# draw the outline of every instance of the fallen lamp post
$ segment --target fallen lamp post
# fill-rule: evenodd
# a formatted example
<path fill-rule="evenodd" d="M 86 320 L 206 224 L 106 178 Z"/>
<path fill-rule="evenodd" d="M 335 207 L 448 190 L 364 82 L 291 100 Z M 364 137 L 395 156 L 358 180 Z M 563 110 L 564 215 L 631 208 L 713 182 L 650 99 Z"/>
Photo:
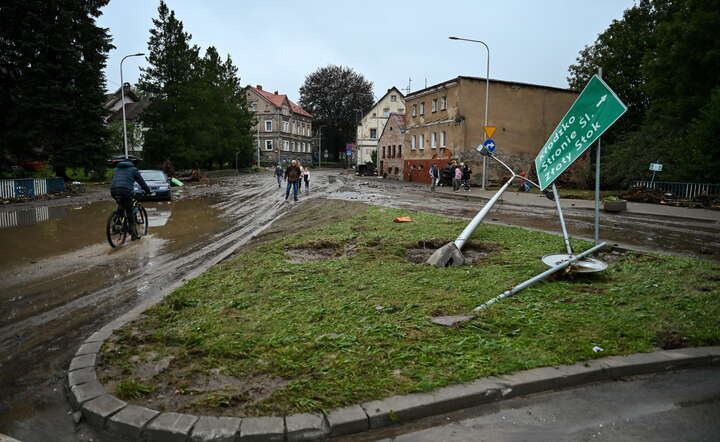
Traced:
<path fill-rule="evenodd" d="M 564 219 L 556 186 L 552 184 L 552 193 L 558 213 L 561 226 L 563 239 L 567 254 L 547 255 L 542 259 L 549 269 L 515 286 L 472 310 L 471 314 L 434 317 L 431 321 L 435 325 L 451 326 L 475 319 L 475 314 L 501 300 L 514 295 L 534 284 L 559 271 L 566 269 L 584 273 L 598 272 L 607 269 L 607 264 L 597 259 L 587 257 L 606 246 L 605 242 L 596 245 L 578 255 L 574 254 Z M 462 247 L 515 178 L 519 177 L 539 188 L 541 187 L 526 177 L 520 177 L 506 164 L 490 152 L 483 146 L 478 146 L 477 150 L 483 155 L 494 159 L 510 172 L 511 176 L 508 180 L 468 224 L 456 240 L 436 250 L 426 262 L 439 267 L 459 266 L 465 264 L 465 259 L 461 252 Z"/>

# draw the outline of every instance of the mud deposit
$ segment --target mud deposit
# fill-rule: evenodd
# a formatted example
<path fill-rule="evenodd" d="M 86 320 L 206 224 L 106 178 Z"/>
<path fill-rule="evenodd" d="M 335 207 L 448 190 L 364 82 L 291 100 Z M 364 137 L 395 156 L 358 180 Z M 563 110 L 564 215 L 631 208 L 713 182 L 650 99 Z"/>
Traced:
<path fill-rule="evenodd" d="M 129 360 L 130 364 L 117 365 L 112 363 L 112 358 L 119 347 L 115 336 L 105 343 L 103 355 L 110 362 L 102 361 L 98 369 L 98 376 L 107 389 L 127 401 L 162 411 L 175 411 L 199 414 L 235 416 L 248 414 L 246 410 L 270 397 L 274 391 L 285 388 L 288 383 L 285 379 L 270 376 L 236 377 L 219 369 L 205 370 L 179 347 L 167 347 L 163 356 L 152 350 L 143 351 Z M 153 331 L 130 328 L 124 335 L 124 339 L 129 339 L 142 349 L 142 339 Z M 146 383 L 153 386 L 147 388 Z"/>

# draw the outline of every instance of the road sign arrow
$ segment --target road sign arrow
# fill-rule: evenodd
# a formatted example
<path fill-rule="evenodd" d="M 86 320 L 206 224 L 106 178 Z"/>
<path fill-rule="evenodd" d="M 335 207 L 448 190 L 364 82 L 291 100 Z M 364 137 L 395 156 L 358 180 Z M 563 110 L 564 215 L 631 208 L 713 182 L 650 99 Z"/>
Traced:
<path fill-rule="evenodd" d="M 595 107 L 599 107 L 602 103 L 606 101 L 607 95 L 608 94 L 606 94 L 602 96 L 598 102 Z"/>

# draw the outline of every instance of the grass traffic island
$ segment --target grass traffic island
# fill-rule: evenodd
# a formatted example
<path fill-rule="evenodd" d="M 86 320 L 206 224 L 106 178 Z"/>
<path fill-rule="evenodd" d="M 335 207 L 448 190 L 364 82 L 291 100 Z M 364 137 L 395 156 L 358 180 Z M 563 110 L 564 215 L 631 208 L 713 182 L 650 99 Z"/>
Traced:
<path fill-rule="evenodd" d="M 98 373 L 106 388 L 124 400 L 160 410 L 213 415 L 279 415 L 330 409 L 394 395 L 429 390 L 450 384 L 542 366 L 565 364 L 612 355 L 720 343 L 720 267 L 718 263 L 664 255 L 611 252 L 604 255 L 611 267 L 602 274 L 543 282 L 480 313 L 479 318 L 454 329 L 432 325 L 429 317 L 465 312 L 518 283 L 546 269 L 539 257 L 563 250 L 558 236 L 497 225 L 482 225 L 472 238 L 473 265 L 442 269 L 415 263 L 458 234 L 466 221 L 434 215 L 358 204 L 353 213 L 331 224 L 255 244 L 244 253 L 218 265 L 176 291 L 104 342 Z M 332 212 L 334 201 L 312 202 L 317 210 Z M 397 216 L 412 216 L 413 223 L 392 223 Z M 587 250 L 589 243 L 575 241 L 576 250 Z M 298 213 L 281 220 L 289 227 Z"/>

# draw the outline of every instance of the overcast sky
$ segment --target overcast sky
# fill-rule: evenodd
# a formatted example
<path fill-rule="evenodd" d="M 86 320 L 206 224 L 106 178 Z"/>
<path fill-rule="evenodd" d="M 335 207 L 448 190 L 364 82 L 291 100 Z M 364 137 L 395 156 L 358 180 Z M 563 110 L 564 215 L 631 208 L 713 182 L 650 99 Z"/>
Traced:
<path fill-rule="evenodd" d="M 490 78 L 567 88 L 568 66 L 574 62 L 580 49 L 589 44 L 628 8 L 634 5 L 634 0 L 527 0 L 383 1 L 267 0 L 254 2 L 230 0 L 166 0 L 168 6 L 184 24 L 186 31 L 192 34 L 192 41 L 204 49 L 213 44 L 224 58 L 228 53 L 238 67 L 242 84 L 261 84 L 265 90 L 278 91 L 297 101 L 305 76 L 320 67 L 330 64 L 348 65 L 374 83 L 374 92 L 379 99 L 389 87 L 407 88 L 410 77 L 412 91 L 461 75 L 486 76 L 486 50 L 481 44 L 448 40 L 451 35 L 486 41 L 490 49 Z M 146 51 L 152 18 L 156 17 L 159 0 L 111 0 L 98 24 L 109 28 L 116 48 L 110 52 L 106 74 L 108 88 L 114 90 L 120 85 L 119 62 L 124 55 Z M 138 57 L 127 59 L 123 65 L 125 80 L 135 84 L 146 59 Z"/>

